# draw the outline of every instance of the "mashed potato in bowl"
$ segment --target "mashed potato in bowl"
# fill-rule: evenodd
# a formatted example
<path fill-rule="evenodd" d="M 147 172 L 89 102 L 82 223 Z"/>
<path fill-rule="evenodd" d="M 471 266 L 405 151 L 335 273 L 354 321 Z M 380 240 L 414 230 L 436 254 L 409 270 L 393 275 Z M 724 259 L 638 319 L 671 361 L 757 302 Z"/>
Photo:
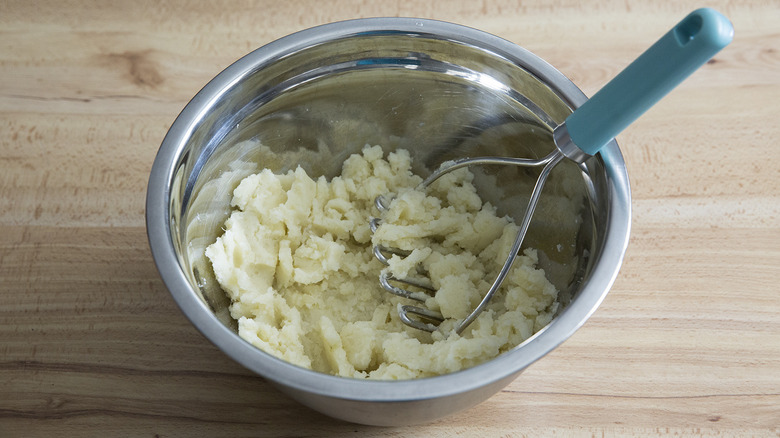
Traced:
<path fill-rule="evenodd" d="M 479 198 L 468 169 L 460 169 L 442 177 L 424 193 L 415 189 L 422 179 L 412 173 L 409 153 L 401 148 L 385 156 L 379 146 L 366 146 L 361 153 L 350 156 L 344 163 L 340 177 L 313 179 L 301 168 L 278 175 L 266 169 L 243 179 L 234 191 L 231 204 L 234 209 L 224 224 L 224 233 L 205 250 L 217 280 L 231 301 L 230 314 L 238 323 L 239 335 L 255 346 L 288 362 L 324 373 L 356 378 L 385 379 L 411 379 L 448 373 L 479 364 L 513 348 L 550 322 L 558 307 L 558 292 L 539 267 L 536 250 L 526 249 L 485 311 L 460 336 L 454 332 L 455 324 L 475 308 L 503 265 L 518 229 L 508 217 L 499 217 L 494 207 Z M 377 281 L 381 270 L 388 268 L 397 279 L 414 274 L 421 265 L 437 291 L 424 305 L 440 312 L 448 319 L 433 334 L 409 328 L 398 318 L 397 307 L 410 301 L 386 292 Z M 373 257 L 372 246 L 379 244 L 413 251 L 403 259 L 394 256 L 387 268 Z M 379 214 L 373 200 L 379 195 L 396 197 L 389 210 L 382 215 L 383 223 L 372 235 L 369 226 L 370 219 Z"/>

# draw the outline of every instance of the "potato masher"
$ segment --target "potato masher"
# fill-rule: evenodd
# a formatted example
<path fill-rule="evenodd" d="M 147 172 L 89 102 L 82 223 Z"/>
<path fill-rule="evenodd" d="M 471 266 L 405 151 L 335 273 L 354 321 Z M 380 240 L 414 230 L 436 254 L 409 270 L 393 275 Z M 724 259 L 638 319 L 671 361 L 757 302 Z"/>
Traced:
<path fill-rule="evenodd" d="M 553 130 L 555 149 L 548 155 L 540 159 L 501 157 L 464 158 L 444 163 L 421 183 L 418 189 L 423 190 L 444 174 L 465 166 L 495 164 L 532 167 L 543 166 L 532 192 L 515 240 L 507 258 L 493 283 L 477 307 L 457 325 L 455 332 L 460 334 L 479 316 L 503 282 L 520 250 L 545 183 L 552 169 L 565 158 L 581 163 L 590 158 L 648 109 L 733 40 L 733 26 L 726 17 L 711 8 L 702 8 L 692 12 L 681 21 Z M 380 276 L 380 285 L 389 292 L 421 303 L 436 290 L 428 283 L 411 279 L 398 279 L 384 271 Z M 399 307 L 399 316 L 404 323 L 412 327 L 429 332 L 435 331 L 444 318 L 439 312 L 417 306 L 403 305 Z M 407 251 L 376 245 L 373 249 L 375 257 L 386 266 L 391 256 L 406 257 Z M 386 211 L 392 201 L 380 195 L 374 202 L 380 213 Z M 380 218 L 373 218 L 370 223 L 371 231 L 382 225 Z M 398 283 L 413 287 L 417 290 L 398 287 Z"/>

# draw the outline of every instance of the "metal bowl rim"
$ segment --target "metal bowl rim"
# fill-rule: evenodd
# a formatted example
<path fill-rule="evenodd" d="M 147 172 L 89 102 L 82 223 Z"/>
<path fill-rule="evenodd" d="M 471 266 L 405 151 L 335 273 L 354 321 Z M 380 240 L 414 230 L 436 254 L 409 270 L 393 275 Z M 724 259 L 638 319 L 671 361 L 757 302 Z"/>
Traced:
<path fill-rule="evenodd" d="M 309 393 L 349 400 L 385 402 L 433 399 L 471 391 L 516 374 L 558 346 L 582 326 L 603 300 L 617 276 L 628 242 L 631 215 L 630 192 L 625 163 L 615 140 L 600 151 L 608 184 L 611 213 L 608 218 L 605 252 L 600 255 L 600 262 L 572 305 L 551 323 L 520 346 L 485 363 L 454 373 L 422 379 L 391 381 L 365 380 L 332 376 L 299 367 L 279 359 L 251 345 L 221 323 L 212 312 L 197 296 L 182 270 L 172 241 L 170 229 L 170 196 L 175 167 L 197 122 L 205 116 L 219 98 L 238 82 L 261 66 L 281 57 L 329 40 L 381 33 L 391 33 L 448 40 L 472 46 L 516 62 L 556 91 L 574 109 L 588 99 L 569 79 L 545 61 L 518 45 L 480 30 L 442 21 L 412 18 L 367 18 L 331 23 L 300 31 L 272 42 L 248 54 L 225 69 L 205 86 L 185 107 L 172 125 L 162 143 L 150 173 L 146 203 L 146 225 L 151 251 L 161 277 L 183 313 L 202 334 L 230 357 L 252 371 L 281 385 Z"/>

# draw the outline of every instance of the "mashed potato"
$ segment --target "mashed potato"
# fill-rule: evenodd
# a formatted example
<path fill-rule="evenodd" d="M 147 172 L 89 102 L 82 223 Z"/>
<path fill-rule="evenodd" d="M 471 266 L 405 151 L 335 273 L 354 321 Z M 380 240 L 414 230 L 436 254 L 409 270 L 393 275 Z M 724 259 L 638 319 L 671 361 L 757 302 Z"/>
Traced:
<path fill-rule="evenodd" d="M 484 362 L 512 348 L 549 323 L 558 306 L 557 291 L 537 266 L 537 252 L 526 249 L 485 311 L 460 336 L 454 332 L 455 325 L 477 305 L 499 271 L 515 238 L 517 226 L 506 217 L 498 217 L 493 206 L 482 202 L 472 183 L 473 175 L 463 168 L 442 177 L 424 193 L 414 189 L 422 180 L 412 173 L 409 152 L 400 149 L 384 158 L 382 148 L 368 146 L 345 161 L 341 175 L 328 182 L 324 177 L 314 180 L 300 168 L 279 176 L 266 169 L 243 179 L 233 193 L 233 211 L 224 225 L 224 234 L 205 250 L 217 280 L 231 300 L 230 313 L 237 321 L 240 336 L 262 350 L 291 363 L 325 373 L 354 378 L 411 379 L 452 372 Z M 396 278 L 418 275 L 420 267 L 438 292 L 424 304 L 448 318 L 433 334 L 413 329 L 399 321 L 397 306 L 415 303 L 384 291 L 377 280 L 382 269 L 389 269 Z M 413 251 L 404 259 L 394 256 L 387 268 L 374 258 L 371 246 L 379 244 Z M 368 227 L 371 218 L 380 214 L 372 202 L 379 195 L 396 197 L 388 211 L 382 214 L 382 224 L 373 235 Z"/>

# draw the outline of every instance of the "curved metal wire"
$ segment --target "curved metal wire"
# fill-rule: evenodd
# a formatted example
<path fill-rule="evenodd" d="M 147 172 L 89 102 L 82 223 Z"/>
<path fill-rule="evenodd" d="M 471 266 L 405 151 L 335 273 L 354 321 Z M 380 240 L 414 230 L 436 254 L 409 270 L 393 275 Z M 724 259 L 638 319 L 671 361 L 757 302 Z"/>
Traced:
<path fill-rule="evenodd" d="M 551 171 L 565 156 L 558 148 L 541 159 L 532 159 L 505 157 L 489 157 L 465 158 L 444 163 L 417 187 L 423 191 L 434 182 L 444 175 L 460 168 L 475 165 L 512 165 L 526 167 L 544 166 L 536 182 L 523 217 L 520 223 L 518 233 L 501 270 L 477 307 L 457 325 L 455 332 L 460 334 L 482 313 L 507 276 L 518 254 L 527 233 L 533 215 L 541 195 L 542 190 Z M 430 284 L 410 279 L 399 279 L 384 271 L 380 276 L 380 283 L 385 290 L 402 297 L 422 302 L 436 292 Z M 441 313 L 417 306 L 403 305 L 398 309 L 400 320 L 410 327 L 433 333 L 444 319 Z M 409 251 L 377 245 L 373 250 L 375 257 L 385 265 L 389 264 L 388 259 L 394 255 L 404 257 L 410 255 Z M 380 212 L 387 211 L 391 201 L 379 195 L 375 200 L 375 205 Z M 370 228 L 373 233 L 381 224 L 380 218 L 373 218 L 370 223 Z M 420 289 L 416 291 L 397 286 L 392 283 L 400 283 Z"/>

